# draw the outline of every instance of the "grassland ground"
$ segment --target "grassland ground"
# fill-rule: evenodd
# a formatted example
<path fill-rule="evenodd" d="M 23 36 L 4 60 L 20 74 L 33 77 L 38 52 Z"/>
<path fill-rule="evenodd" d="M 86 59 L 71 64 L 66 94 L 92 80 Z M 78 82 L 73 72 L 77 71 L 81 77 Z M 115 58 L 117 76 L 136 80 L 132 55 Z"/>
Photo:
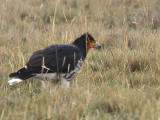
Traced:
<path fill-rule="evenodd" d="M 160 33 L 159 29 L 160 23 L 160 0 L 88 0 L 90 1 L 81 0 L 0 0 L 0 119 L 9 120 L 34 119 L 75 120 L 81 119 L 92 120 L 110 120 L 114 119 L 121 120 L 127 119 L 144 120 L 156 120 L 160 119 L 160 44 Z M 35 51 L 43 48 L 52 44 L 65 43 L 70 43 L 86 31 L 85 18 L 87 14 L 87 27 L 88 31 L 102 46 L 102 50 L 90 50 L 82 69 L 78 75 L 74 79 L 70 89 L 65 89 L 61 87 L 53 91 L 49 89 L 41 89 L 41 83 L 34 78 L 14 86 L 9 86 L 7 82 L 9 73 L 17 70 L 25 65 L 31 54 Z"/>

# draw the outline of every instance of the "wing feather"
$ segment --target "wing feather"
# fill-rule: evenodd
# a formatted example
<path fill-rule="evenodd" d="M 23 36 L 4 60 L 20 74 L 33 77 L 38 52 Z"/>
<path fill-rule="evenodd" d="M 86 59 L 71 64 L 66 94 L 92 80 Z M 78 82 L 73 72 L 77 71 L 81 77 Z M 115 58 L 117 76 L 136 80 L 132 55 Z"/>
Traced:
<path fill-rule="evenodd" d="M 45 49 L 34 52 L 32 56 L 30 58 L 27 64 L 31 67 L 41 68 L 42 66 L 43 58 L 44 56 L 44 65 L 48 68 L 53 72 L 69 72 L 71 70 L 75 68 L 75 64 L 77 64 L 78 60 L 81 58 L 83 58 L 81 51 L 76 47 L 72 45 L 65 45 L 59 44 L 57 45 L 53 45 L 46 48 Z M 65 58 L 65 62 L 64 60 Z M 69 67 L 69 71 L 68 70 Z"/>

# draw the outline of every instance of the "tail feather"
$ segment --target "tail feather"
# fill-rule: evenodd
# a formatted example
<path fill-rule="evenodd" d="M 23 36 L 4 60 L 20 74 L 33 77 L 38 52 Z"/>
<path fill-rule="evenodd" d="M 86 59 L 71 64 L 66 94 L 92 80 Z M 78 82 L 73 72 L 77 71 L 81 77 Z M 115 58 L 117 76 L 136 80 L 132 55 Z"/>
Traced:
<path fill-rule="evenodd" d="M 18 83 L 22 81 L 27 79 L 36 75 L 36 73 L 41 73 L 41 69 L 43 68 L 39 67 L 31 67 L 28 65 L 26 65 L 26 66 L 22 68 L 16 72 L 14 72 L 9 75 L 9 77 L 15 77 L 15 78 L 8 81 L 9 85 L 14 85 L 12 84 Z M 44 71 L 44 73 L 48 72 L 48 69 L 44 69 L 43 73 Z"/>
<path fill-rule="evenodd" d="M 16 72 L 10 74 L 9 77 L 17 77 L 21 76 L 30 75 L 36 73 L 41 73 L 41 67 L 30 68 L 26 69 L 25 67 L 23 68 L 22 68 Z M 43 71 L 46 72 L 46 70 Z"/>
<path fill-rule="evenodd" d="M 22 75 L 24 76 L 19 76 L 8 81 L 9 85 L 12 85 L 23 81 L 31 77 L 32 77 L 36 75 Z"/>
<path fill-rule="evenodd" d="M 25 72 L 25 68 L 23 68 L 19 70 L 16 72 L 12 72 L 14 73 L 9 74 L 9 77 L 19 77 L 22 73 L 24 70 Z"/>
<path fill-rule="evenodd" d="M 15 73 L 12 73 L 8 76 L 10 77 L 14 77 L 18 76 L 17 72 L 13 72 Z"/>
<path fill-rule="evenodd" d="M 28 70 L 24 67 L 25 68 L 22 68 L 16 72 L 10 74 L 9 77 L 18 77 L 25 74 L 28 74 Z"/>
<path fill-rule="evenodd" d="M 21 69 L 16 72 L 10 74 L 9 77 L 16 77 L 8 81 L 9 85 L 12 85 L 18 83 L 31 77 L 36 76 L 32 74 L 36 71 L 34 70 L 38 70 L 36 69 L 26 69 L 25 67 Z"/>
<path fill-rule="evenodd" d="M 12 85 L 20 82 L 24 80 L 17 78 L 13 78 L 15 79 L 12 79 L 8 81 L 9 85 Z"/>

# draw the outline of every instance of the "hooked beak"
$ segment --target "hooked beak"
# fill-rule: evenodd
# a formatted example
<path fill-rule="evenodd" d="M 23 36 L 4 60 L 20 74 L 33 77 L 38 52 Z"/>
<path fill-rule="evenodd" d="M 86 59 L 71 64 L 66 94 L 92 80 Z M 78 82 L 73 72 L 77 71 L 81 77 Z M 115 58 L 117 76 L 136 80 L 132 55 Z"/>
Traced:
<path fill-rule="evenodd" d="M 96 42 L 94 46 L 94 48 L 99 49 L 101 48 L 100 44 Z"/>

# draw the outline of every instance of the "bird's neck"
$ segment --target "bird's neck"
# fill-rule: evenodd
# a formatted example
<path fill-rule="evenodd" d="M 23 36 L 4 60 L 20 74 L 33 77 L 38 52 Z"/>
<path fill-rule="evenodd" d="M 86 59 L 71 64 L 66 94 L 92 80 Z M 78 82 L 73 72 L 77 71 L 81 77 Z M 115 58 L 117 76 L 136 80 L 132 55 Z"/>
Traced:
<path fill-rule="evenodd" d="M 73 44 L 79 48 L 82 52 L 84 59 L 86 58 L 87 52 L 88 51 L 86 47 L 86 40 L 85 40 L 78 38 L 71 44 Z"/>

